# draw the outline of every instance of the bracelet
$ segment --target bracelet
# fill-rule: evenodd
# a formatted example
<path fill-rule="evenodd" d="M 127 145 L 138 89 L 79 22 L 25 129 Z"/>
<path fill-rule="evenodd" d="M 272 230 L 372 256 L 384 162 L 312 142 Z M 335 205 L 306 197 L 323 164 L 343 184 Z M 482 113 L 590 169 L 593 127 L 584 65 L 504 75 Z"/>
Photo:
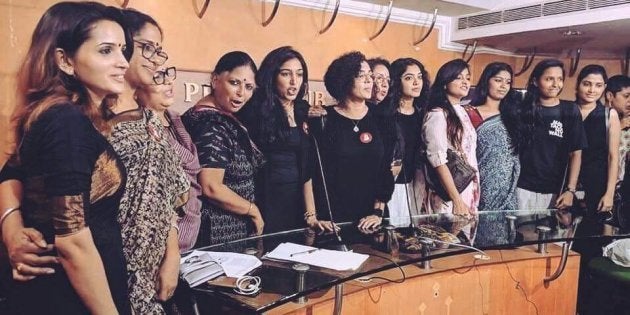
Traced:
<path fill-rule="evenodd" d="M 4 221 L 9 215 L 17 211 L 20 211 L 20 207 L 18 206 L 14 207 L 13 207 L 5 209 L 0 217 L 0 228 L 1 228 Z"/>
<path fill-rule="evenodd" d="M 373 211 L 372 215 L 378 216 L 378 217 L 382 218 L 384 213 L 384 210 L 376 208 Z"/>
<path fill-rule="evenodd" d="M 307 221 L 311 217 L 316 217 L 316 211 L 311 212 L 309 211 L 308 211 L 304 213 L 304 220 Z"/>
<path fill-rule="evenodd" d="M 250 201 L 249 203 L 249 207 L 247 212 L 246 215 L 249 216 L 251 211 L 253 208 L 253 202 Z"/>
<path fill-rule="evenodd" d="M 565 192 L 569 192 L 575 196 L 577 191 L 575 188 L 572 188 L 566 187 L 564 191 Z"/>
<path fill-rule="evenodd" d="M 180 231 L 180 229 L 177 224 L 173 223 L 171 225 L 172 229 L 173 227 L 176 231 L 178 235 Z"/>

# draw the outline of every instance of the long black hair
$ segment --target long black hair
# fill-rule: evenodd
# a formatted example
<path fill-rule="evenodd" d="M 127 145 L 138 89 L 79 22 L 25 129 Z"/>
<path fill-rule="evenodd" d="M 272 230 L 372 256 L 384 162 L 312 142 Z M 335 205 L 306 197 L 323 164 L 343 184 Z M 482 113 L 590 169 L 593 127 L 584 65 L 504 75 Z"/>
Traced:
<path fill-rule="evenodd" d="M 519 93 L 512 89 L 513 80 L 510 89 L 504 98 L 500 101 L 499 106 L 500 116 L 510 138 L 513 153 L 517 154 L 520 149 L 520 143 L 522 143 L 522 137 L 519 128 L 518 105 L 521 100 Z M 502 71 L 508 72 L 512 81 L 514 77 L 512 67 L 506 63 L 502 62 L 494 62 L 487 65 L 484 69 L 480 77 L 472 96 L 471 105 L 476 106 L 485 104 L 489 95 L 490 80 Z"/>
<path fill-rule="evenodd" d="M 527 90 L 524 98 L 519 107 L 521 124 L 521 129 L 520 131 L 524 138 L 523 140 L 525 145 L 529 145 L 533 139 L 533 136 L 536 125 L 540 117 L 536 107 L 540 104 L 541 93 L 537 82 L 547 69 L 557 67 L 561 67 L 563 77 L 565 76 L 564 65 L 562 61 L 555 59 L 544 59 L 537 64 L 530 75 L 527 85 Z"/>
<path fill-rule="evenodd" d="M 446 118 L 447 122 L 447 137 L 450 143 L 456 148 L 460 148 L 462 139 L 463 127 L 462 123 L 456 113 L 453 104 L 451 104 L 447 97 L 447 85 L 457 79 L 464 69 L 469 69 L 467 62 L 462 59 L 456 59 L 448 62 L 441 66 L 436 75 L 436 77 L 434 82 L 430 89 L 427 111 L 430 111 L 437 108 L 441 109 L 447 114 Z"/>
<path fill-rule="evenodd" d="M 264 146 L 279 141 L 284 141 L 288 137 L 290 129 L 288 121 L 288 116 L 281 103 L 277 88 L 276 79 L 280 71 L 282 65 L 289 60 L 296 59 L 300 62 L 303 72 L 303 82 L 297 94 L 296 102 L 302 100 L 308 88 L 308 71 L 306 63 L 302 55 L 290 46 L 283 46 L 272 51 L 263 59 L 256 77 L 256 82 L 258 87 L 248 105 L 248 110 L 254 115 L 250 119 L 249 123 L 256 126 L 254 140 L 259 145 Z"/>
<path fill-rule="evenodd" d="M 416 65 L 420 69 L 422 76 L 422 89 L 419 97 L 414 98 L 413 105 L 417 111 L 422 112 L 427 104 L 430 86 L 430 82 L 428 73 L 421 62 L 413 58 L 400 58 L 391 63 L 390 70 L 391 84 L 388 94 L 382 103 L 384 107 L 384 113 L 387 115 L 394 115 L 399 107 L 400 101 L 403 95 L 402 82 L 402 76 L 409 66 Z"/>

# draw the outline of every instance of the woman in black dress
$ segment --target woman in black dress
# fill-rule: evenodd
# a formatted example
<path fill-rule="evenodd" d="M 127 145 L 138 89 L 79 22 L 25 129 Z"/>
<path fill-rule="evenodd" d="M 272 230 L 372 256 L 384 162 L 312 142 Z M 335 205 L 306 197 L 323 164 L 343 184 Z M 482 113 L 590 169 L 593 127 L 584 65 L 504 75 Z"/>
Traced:
<path fill-rule="evenodd" d="M 430 85 L 428 73 L 422 63 L 412 58 L 401 58 L 396 60 L 391 64 L 390 71 L 392 78 L 388 96 L 384 99 L 381 108 L 382 114 L 389 119 L 395 120 L 399 141 L 393 157 L 402 161 L 402 168 L 395 181 L 395 189 L 391 200 L 388 204 L 390 219 L 394 224 L 408 224 L 409 213 L 420 214 L 424 199 L 426 189 L 423 168 L 420 157 L 422 123 Z"/>
<path fill-rule="evenodd" d="M 303 98 L 308 85 L 308 69 L 302 55 L 291 47 L 283 46 L 270 52 L 264 59 L 256 76 L 258 88 L 249 103 L 240 114 L 253 140 L 265 155 L 266 163 L 258 174 L 256 182 L 256 202 L 261 209 L 265 223 L 265 234 L 304 227 L 305 223 L 312 228 L 332 230 L 332 224 L 328 221 L 318 221 L 314 202 L 312 182 L 308 168 L 308 152 L 310 148 L 310 141 L 307 131 L 307 120 L 309 105 Z"/>
<path fill-rule="evenodd" d="M 202 200 L 201 223 L 196 247 L 218 244 L 247 237 L 251 233 L 262 234 L 264 224 L 260 211 L 255 203 L 254 192 L 254 178 L 256 170 L 262 163 L 262 154 L 252 142 L 246 129 L 234 115 L 251 97 L 256 87 L 255 79 L 256 67 L 250 56 L 243 52 L 235 51 L 226 54 L 220 58 L 213 72 L 211 84 L 212 93 L 202 99 L 182 116 L 182 120 L 198 150 L 199 161 L 202 169 L 198 176 L 203 196 Z"/>
<path fill-rule="evenodd" d="M 350 52 L 334 60 L 325 73 L 324 80 L 328 92 L 338 101 L 337 105 L 326 107 L 327 115 L 323 118 L 314 118 L 310 125 L 318 143 L 334 220 L 338 222 L 349 221 L 359 221 L 359 228 L 371 228 L 380 225 L 385 205 L 390 198 L 393 190 L 393 178 L 391 170 L 392 154 L 395 135 L 392 124 L 382 120 L 365 103 L 371 97 L 373 84 L 372 73 L 364 55 L 359 52 Z M 313 175 L 316 180 L 314 186 L 318 209 L 327 209 L 326 197 L 319 174 L 319 163 L 314 163 Z"/>
<path fill-rule="evenodd" d="M 41 231 L 47 243 L 54 244 L 60 265 L 49 266 L 55 271 L 26 282 L 14 283 L 9 299 L 13 312 L 19 314 L 131 314 L 127 289 L 127 280 L 120 226 L 117 221 L 119 202 L 124 190 L 126 175 L 122 163 L 103 135 L 109 128 L 102 114 L 115 98 L 110 95 L 124 91 L 124 75 L 129 66 L 125 52 L 132 42 L 126 35 L 119 10 L 96 3 L 75 3 L 61 2 L 48 9 L 37 25 L 25 60 L 18 74 L 18 104 L 16 116 L 19 145 L 15 165 L 22 173 L 14 178 L 22 181 L 24 193 L 22 206 L 3 212 L 0 226 L 14 230 L 22 224 Z M 17 262 L 14 274 L 20 274 L 25 265 Z M 14 222 L 1 222 L 9 219 Z"/>
<path fill-rule="evenodd" d="M 614 193 L 618 171 L 618 155 L 620 136 L 619 117 L 616 111 L 605 107 L 599 102 L 606 87 L 607 77 L 605 69 L 598 65 L 587 65 L 582 69 L 577 78 L 576 97 L 576 103 L 579 107 L 581 113 L 588 146 L 582 153 L 582 161 L 579 180 L 585 192 L 585 199 L 587 208 L 590 214 L 601 212 L 612 211 Z"/>

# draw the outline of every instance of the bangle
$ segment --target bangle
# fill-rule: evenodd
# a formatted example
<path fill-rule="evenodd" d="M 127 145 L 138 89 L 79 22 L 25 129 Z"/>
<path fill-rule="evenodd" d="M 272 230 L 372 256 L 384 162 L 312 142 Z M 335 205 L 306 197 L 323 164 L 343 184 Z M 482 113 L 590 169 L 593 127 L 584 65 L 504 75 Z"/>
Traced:
<path fill-rule="evenodd" d="M 316 211 L 308 211 L 304 213 L 304 220 L 307 221 L 311 217 L 316 217 Z"/>
<path fill-rule="evenodd" d="M 178 234 L 179 234 L 180 230 L 180 229 L 177 224 L 173 223 L 172 222 L 171 227 L 175 229 Z"/>
<path fill-rule="evenodd" d="M 249 203 L 249 207 L 247 212 L 246 215 L 249 216 L 251 211 L 253 208 L 253 202 L 250 201 Z"/>
<path fill-rule="evenodd" d="M 18 206 L 14 207 L 13 207 L 5 209 L 0 217 L 0 228 L 1 228 L 4 221 L 9 215 L 17 211 L 20 211 L 20 207 Z"/>

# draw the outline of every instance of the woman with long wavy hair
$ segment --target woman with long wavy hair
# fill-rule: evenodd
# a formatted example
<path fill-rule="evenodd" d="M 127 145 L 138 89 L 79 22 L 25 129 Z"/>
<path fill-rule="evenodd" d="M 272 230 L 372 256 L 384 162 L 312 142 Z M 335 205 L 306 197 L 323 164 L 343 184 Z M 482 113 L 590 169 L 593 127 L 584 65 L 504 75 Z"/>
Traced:
<path fill-rule="evenodd" d="M 429 76 L 423 64 L 418 60 L 411 58 L 401 58 L 394 61 L 390 67 L 390 73 L 392 78 L 389 93 L 378 108 L 385 117 L 395 122 L 397 134 L 398 143 L 394 152 L 394 159 L 401 161 L 401 169 L 395 180 L 395 187 L 392 198 L 388 204 L 390 219 L 394 224 L 402 224 L 408 221 L 409 213 L 419 214 L 424 203 L 424 198 L 426 194 L 426 189 L 422 159 L 420 154 L 422 142 L 420 132 L 426 107 L 430 86 Z"/>
<path fill-rule="evenodd" d="M 431 213 L 451 213 L 466 217 L 476 213 L 479 200 L 479 190 L 478 177 L 472 180 L 469 185 L 460 192 L 455 185 L 452 175 L 447 166 L 447 151 L 451 150 L 458 154 L 471 166 L 476 170 L 477 166 L 476 151 L 476 133 L 472 124 L 462 105 L 463 98 L 467 96 L 470 88 L 470 74 L 468 65 L 463 59 L 456 59 L 446 63 L 439 69 L 431 89 L 422 131 L 423 140 L 426 147 L 428 192 L 427 201 L 427 210 Z M 437 185 L 443 186 L 447 196 L 440 196 L 435 189 Z"/>
<path fill-rule="evenodd" d="M 61 2 L 48 9 L 36 26 L 27 55 L 18 73 L 18 104 L 15 118 L 17 122 L 18 147 L 12 165 L 4 167 L 0 178 L 4 181 L 19 180 L 11 183 L 18 193 L 23 186 L 24 197 L 21 206 L 14 205 L 3 211 L 0 221 L 4 241 L 13 258 L 15 248 L 21 246 L 17 238 L 41 233 L 40 248 L 51 249 L 41 242 L 54 244 L 57 258 L 46 257 L 13 263 L 14 284 L 8 301 L 16 314 L 130 314 L 125 262 L 119 224 L 116 219 L 126 177 L 124 167 L 116 154 L 103 135 L 110 129 L 102 112 L 116 100 L 115 95 L 124 91 L 124 75 L 129 66 L 125 50 L 131 45 L 119 10 L 96 3 L 77 3 Z M 31 262 L 47 264 L 37 280 L 21 282 L 33 278 L 21 273 L 28 270 Z M 14 193 L 2 188 L 3 198 Z M 7 176 L 11 169 L 18 170 L 15 177 Z M 25 233 L 23 225 L 33 229 Z M 16 203 L 20 198 L 9 197 Z"/>
<path fill-rule="evenodd" d="M 256 188 L 256 203 L 260 206 L 265 223 L 265 233 L 269 233 L 299 228 L 306 225 L 312 228 L 332 230 L 331 222 L 318 220 L 314 202 L 312 182 L 309 168 L 309 158 L 310 142 L 307 123 L 309 104 L 303 99 L 308 87 L 308 70 L 305 60 L 299 52 L 288 46 L 284 46 L 271 51 L 263 60 L 256 75 L 257 89 L 249 103 L 244 109 L 243 122 L 248 129 L 253 140 L 265 155 L 266 163 L 257 175 Z"/>
<path fill-rule="evenodd" d="M 165 313 L 160 302 L 171 299 L 177 285 L 179 262 L 179 253 L 177 241 L 177 210 L 186 202 L 190 185 L 175 153 L 168 142 L 160 121 L 150 110 L 142 108 L 135 99 L 137 89 L 152 82 L 155 71 L 168 57 L 161 47 L 162 32 L 155 20 L 149 16 L 133 9 L 125 9 L 122 14 L 122 22 L 132 38 L 128 41 L 131 54 L 127 71 L 121 79 L 124 89 L 118 93 L 118 99 L 98 110 L 103 119 L 101 131 L 120 159 L 125 170 L 126 177 L 117 215 L 123 244 L 123 251 L 127 266 L 129 300 L 134 313 Z M 23 270 L 28 274 L 20 280 L 29 280 L 46 273 L 45 263 L 39 259 L 33 259 L 32 255 L 41 251 L 44 244 L 35 231 L 29 231 L 28 237 L 19 239 L 6 237 L 5 242 L 16 252 L 11 258 L 13 265 L 27 266 Z M 21 227 L 16 223 L 15 228 Z"/>

